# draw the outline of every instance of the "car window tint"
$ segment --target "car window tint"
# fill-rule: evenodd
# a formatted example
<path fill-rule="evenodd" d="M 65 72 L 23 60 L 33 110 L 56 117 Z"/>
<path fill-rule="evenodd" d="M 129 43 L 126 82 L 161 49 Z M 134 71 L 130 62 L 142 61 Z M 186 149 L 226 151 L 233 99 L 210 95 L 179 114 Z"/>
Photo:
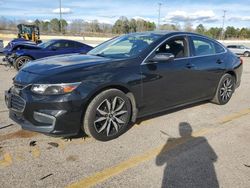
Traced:
<path fill-rule="evenodd" d="M 156 51 L 156 53 L 170 53 L 174 55 L 176 59 L 177 58 L 180 58 L 187 57 L 188 53 L 186 40 L 183 38 L 175 38 L 177 39 L 172 39 L 168 41 L 159 47 Z"/>
<path fill-rule="evenodd" d="M 83 47 L 83 44 L 78 42 L 73 42 L 75 47 Z"/>
<path fill-rule="evenodd" d="M 194 51 L 196 56 L 204 55 L 208 55 L 215 54 L 216 52 L 213 42 L 203 38 L 197 37 L 192 37 L 192 39 L 194 47 Z"/>
<path fill-rule="evenodd" d="M 60 41 L 55 43 L 51 46 L 58 48 L 62 48 L 66 46 L 65 45 L 63 42 Z"/>
<path fill-rule="evenodd" d="M 77 45 L 78 43 L 72 41 L 68 41 L 70 42 L 67 42 L 67 46 L 65 46 L 71 48 L 80 47 Z"/>
<path fill-rule="evenodd" d="M 225 52 L 225 49 L 220 45 L 214 42 L 213 44 L 214 44 L 215 49 L 216 53 L 221 53 Z"/>

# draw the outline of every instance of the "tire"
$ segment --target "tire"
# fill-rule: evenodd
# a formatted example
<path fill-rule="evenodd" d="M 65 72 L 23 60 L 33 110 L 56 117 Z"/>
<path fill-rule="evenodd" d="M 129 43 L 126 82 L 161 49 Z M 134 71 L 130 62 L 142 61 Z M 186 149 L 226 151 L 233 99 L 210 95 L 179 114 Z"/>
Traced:
<path fill-rule="evenodd" d="M 246 53 L 245 51 L 243 55 L 245 56 L 243 57 L 249 57 L 250 56 L 250 52 L 246 51 Z"/>
<path fill-rule="evenodd" d="M 15 64 L 13 64 L 15 69 L 18 71 L 23 67 L 21 66 L 23 66 L 28 62 L 32 60 L 32 58 L 28 56 L 22 56 L 18 58 L 17 58 L 14 63 Z"/>
<path fill-rule="evenodd" d="M 132 112 L 131 103 L 128 97 L 122 91 L 115 89 L 109 89 L 102 92 L 95 96 L 88 106 L 86 110 L 84 118 L 83 125 L 84 132 L 88 135 L 93 137 L 97 140 L 104 141 L 108 141 L 116 138 L 127 131 L 129 127 Z"/>
<path fill-rule="evenodd" d="M 216 104 L 223 105 L 229 102 L 235 89 L 235 78 L 231 74 L 225 73 L 221 78 L 219 83 L 214 97 L 211 101 L 212 102 Z"/>

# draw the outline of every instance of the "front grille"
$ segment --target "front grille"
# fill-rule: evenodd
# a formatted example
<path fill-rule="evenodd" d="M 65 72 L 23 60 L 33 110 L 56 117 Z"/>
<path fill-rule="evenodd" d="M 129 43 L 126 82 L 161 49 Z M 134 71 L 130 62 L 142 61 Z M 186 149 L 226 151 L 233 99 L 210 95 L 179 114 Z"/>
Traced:
<path fill-rule="evenodd" d="M 25 100 L 23 99 L 19 96 L 15 95 L 11 95 L 10 102 L 10 108 L 12 108 L 14 110 L 22 112 L 24 110 L 25 106 Z"/>

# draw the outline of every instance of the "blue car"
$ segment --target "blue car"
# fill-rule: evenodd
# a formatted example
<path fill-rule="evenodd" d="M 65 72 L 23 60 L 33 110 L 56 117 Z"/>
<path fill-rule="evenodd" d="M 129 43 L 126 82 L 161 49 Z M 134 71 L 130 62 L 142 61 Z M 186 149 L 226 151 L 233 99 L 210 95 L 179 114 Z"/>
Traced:
<path fill-rule="evenodd" d="M 18 70 L 26 63 L 32 60 L 38 59 L 50 56 L 60 55 L 64 54 L 81 53 L 86 53 L 92 49 L 93 47 L 90 46 L 76 41 L 61 39 L 57 40 L 50 40 L 46 42 L 37 45 L 31 44 L 23 44 L 18 48 L 15 50 L 13 50 L 12 54 L 7 57 L 7 61 L 10 63 Z"/>
<path fill-rule="evenodd" d="M 4 60 L 7 60 L 9 56 L 10 56 L 17 50 L 27 46 L 27 45 L 30 46 L 30 45 L 32 46 L 36 46 L 37 44 L 35 42 L 31 41 L 21 38 L 16 38 L 18 39 L 14 39 L 8 43 L 6 47 L 5 46 L 2 52 L 5 56 Z"/>

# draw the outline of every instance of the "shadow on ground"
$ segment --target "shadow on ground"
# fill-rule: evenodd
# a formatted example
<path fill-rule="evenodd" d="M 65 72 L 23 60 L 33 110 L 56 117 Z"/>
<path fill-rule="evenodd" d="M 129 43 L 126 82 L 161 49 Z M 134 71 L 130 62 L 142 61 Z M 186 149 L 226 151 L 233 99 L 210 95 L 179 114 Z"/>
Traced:
<path fill-rule="evenodd" d="M 156 158 L 156 165 L 159 166 L 166 165 L 164 171 L 162 182 L 162 187 L 173 188 L 179 187 L 212 188 L 218 188 L 219 186 L 214 166 L 214 164 L 217 160 L 217 155 L 209 144 L 205 137 L 192 137 L 192 128 L 189 123 L 185 122 L 179 123 L 179 128 L 180 138 L 169 138 L 164 146 L 161 151 Z"/>

